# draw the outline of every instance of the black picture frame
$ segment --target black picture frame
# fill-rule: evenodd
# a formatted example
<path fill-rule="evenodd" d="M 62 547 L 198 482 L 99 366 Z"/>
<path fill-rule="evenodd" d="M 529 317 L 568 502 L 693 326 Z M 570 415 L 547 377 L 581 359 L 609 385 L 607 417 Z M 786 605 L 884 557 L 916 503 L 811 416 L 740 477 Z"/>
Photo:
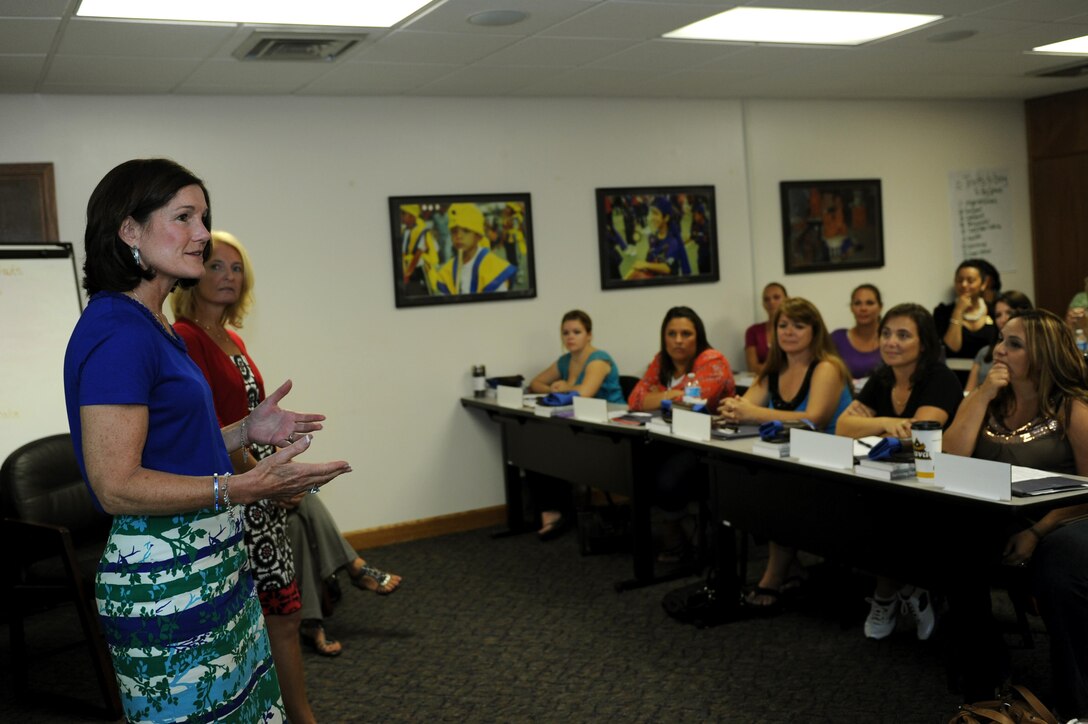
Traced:
<path fill-rule="evenodd" d="M 785 274 L 793 274 L 884 267 L 881 180 L 875 179 L 822 181 L 781 181 L 780 192 Z"/>
<path fill-rule="evenodd" d="M 487 194 L 398 196 L 389 199 L 395 298 L 396 308 L 531 298 L 536 296 L 534 250 L 530 193 L 495 193 Z M 475 251 L 467 267 L 455 253 L 450 214 L 463 218 L 463 229 L 474 229 Z"/>
<path fill-rule="evenodd" d="M 601 286 L 605 290 L 696 283 L 711 283 L 719 280 L 719 266 L 715 188 L 711 185 L 606 188 L 596 188 L 596 203 Z M 658 217 L 665 216 L 667 229 L 661 227 L 656 238 L 661 242 L 651 246 L 650 240 L 655 208 Z M 664 214 L 662 207 L 672 209 L 673 215 Z M 683 248 L 683 255 L 677 254 L 677 243 Z"/>

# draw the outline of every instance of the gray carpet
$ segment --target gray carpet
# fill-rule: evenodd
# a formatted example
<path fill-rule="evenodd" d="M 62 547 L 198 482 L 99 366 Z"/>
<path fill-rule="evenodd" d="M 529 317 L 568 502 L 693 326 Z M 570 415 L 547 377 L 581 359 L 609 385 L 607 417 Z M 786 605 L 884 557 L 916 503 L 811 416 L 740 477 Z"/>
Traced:
<path fill-rule="evenodd" d="M 369 561 L 405 576 L 401 591 L 384 598 L 345 586 L 344 599 L 327 625 L 346 650 L 335 660 L 305 653 L 311 703 L 321 722 L 413 721 L 522 722 L 534 721 L 819 722 L 947 722 L 959 700 L 947 690 L 940 631 L 933 641 L 918 642 L 906 625 L 884 642 L 866 641 L 861 634 L 867 580 L 815 567 L 810 591 L 780 616 L 742 621 L 702 630 L 670 620 L 660 605 L 663 595 L 693 578 L 617 594 L 611 584 L 631 575 L 630 559 L 623 555 L 579 556 L 573 533 L 546 545 L 530 535 L 492 540 L 486 530 L 391 546 L 369 552 Z M 0 659 L 5 686 L 0 721 L 20 723 L 94 721 L 92 716 L 65 708 L 56 691 L 95 702 L 89 662 L 80 648 L 30 661 L 33 705 L 17 707 L 12 699 L 7 626 L 0 628 Z M 1015 679 L 1048 698 L 1047 635 L 1037 632 L 1035 649 L 1012 651 Z M 78 628 L 72 611 L 59 610 L 36 617 L 27 634 L 32 643 L 68 640 Z M 753 553 L 752 576 L 761 569 L 759 548 Z"/>

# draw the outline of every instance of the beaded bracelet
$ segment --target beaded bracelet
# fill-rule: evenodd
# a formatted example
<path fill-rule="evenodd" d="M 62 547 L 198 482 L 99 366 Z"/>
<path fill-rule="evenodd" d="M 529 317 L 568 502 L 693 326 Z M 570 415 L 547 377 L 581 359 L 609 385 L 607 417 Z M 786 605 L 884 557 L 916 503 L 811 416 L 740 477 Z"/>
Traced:
<path fill-rule="evenodd" d="M 225 507 L 228 508 L 232 505 L 229 495 L 229 488 L 228 481 L 231 476 L 231 473 L 225 473 L 223 476 L 222 486 L 223 492 L 223 498 Z"/>
<path fill-rule="evenodd" d="M 241 447 L 243 464 L 244 463 L 248 462 L 248 449 L 249 445 L 247 427 L 248 415 L 241 420 Z"/>
<path fill-rule="evenodd" d="M 219 474 L 214 472 L 212 476 L 213 480 L 213 496 L 214 508 L 217 513 L 220 510 L 219 493 Z"/>

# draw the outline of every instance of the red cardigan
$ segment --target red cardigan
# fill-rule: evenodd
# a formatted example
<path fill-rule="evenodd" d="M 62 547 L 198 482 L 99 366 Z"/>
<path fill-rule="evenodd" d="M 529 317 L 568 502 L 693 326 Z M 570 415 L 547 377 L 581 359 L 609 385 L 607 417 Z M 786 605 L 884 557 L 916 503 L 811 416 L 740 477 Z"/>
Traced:
<path fill-rule="evenodd" d="M 708 409 L 716 414 L 719 402 L 724 397 L 733 396 L 735 389 L 735 384 L 729 363 L 722 353 L 712 348 L 708 348 L 698 355 L 694 361 L 691 369 L 699 383 L 702 397 L 707 400 Z M 660 352 L 654 358 L 642 378 L 631 393 L 628 402 L 628 408 L 632 410 L 642 410 L 643 400 L 648 393 L 665 391 L 659 380 L 660 370 Z M 686 380 L 681 380 L 673 389 L 683 389 Z"/>
<path fill-rule="evenodd" d="M 211 389 L 220 426 L 226 426 L 245 417 L 249 411 L 249 402 L 245 384 L 234 362 L 199 325 L 185 318 L 178 318 L 173 327 L 184 341 L 190 356 L 202 371 Z M 255 378 L 259 393 L 258 402 L 265 398 L 263 379 L 256 365 L 250 357 L 240 336 L 227 328 L 228 334 L 245 357 Z"/>

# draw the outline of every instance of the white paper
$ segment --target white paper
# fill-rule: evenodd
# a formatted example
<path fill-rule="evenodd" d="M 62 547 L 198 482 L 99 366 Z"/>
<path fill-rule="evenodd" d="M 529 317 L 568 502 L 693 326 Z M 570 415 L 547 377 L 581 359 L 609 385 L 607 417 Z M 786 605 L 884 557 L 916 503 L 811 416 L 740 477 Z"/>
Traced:
<path fill-rule="evenodd" d="M 853 455 L 860 458 L 867 457 L 871 449 L 883 439 L 885 439 L 879 436 L 868 436 L 854 440 L 853 451 Z"/>
<path fill-rule="evenodd" d="M 1012 235 L 1012 199 L 1010 185 L 1010 171 L 1006 168 L 955 171 L 949 174 L 949 189 L 954 265 L 968 258 L 985 258 L 1001 271 L 1015 271 L 1015 259 Z"/>
<path fill-rule="evenodd" d="M 523 391 L 521 387 L 509 386 L 500 386 L 497 386 L 497 403 L 500 407 L 521 409 L 523 405 Z"/>
<path fill-rule="evenodd" d="M 597 398 L 584 398 L 580 396 L 573 397 L 574 418 L 582 421 L 605 423 L 609 421 L 608 410 L 608 404 L 606 400 Z"/>
<path fill-rule="evenodd" d="M 684 409 L 674 408 L 672 418 L 672 431 L 675 436 L 697 441 L 710 441 L 711 416 L 706 414 L 693 412 Z"/>
<path fill-rule="evenodd" d="M 827 468 L 853 470 L 854 440 L 848 437 L 843 437 L 793 427 L 790 431 L 790 450 L 791 456 L 804 463 Z"/>
<path fill-rule="evenodd" d="M 986 499 L 1006 501 L 1011 500 L 1011 465 L 997 462 L 943 453 L 933 453 L 935 468 L 934 483 L 949 491 Z"/>
<path fill-rule="evenodd" d="M 1011 481 L 1015 483 L 1021 481 L 1060 476 L 1054 472 L 1019 466 L 1011 466 Z"/>

